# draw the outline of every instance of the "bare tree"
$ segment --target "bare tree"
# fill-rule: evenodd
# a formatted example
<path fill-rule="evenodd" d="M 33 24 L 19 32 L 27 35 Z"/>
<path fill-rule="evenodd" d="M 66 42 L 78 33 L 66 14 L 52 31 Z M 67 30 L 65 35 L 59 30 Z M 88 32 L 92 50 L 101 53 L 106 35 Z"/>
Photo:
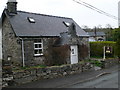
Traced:
<path fill-rule="evenodd" d="M 102 25 L 99 24 L 96 28 L 101 29 L 102 29 Z"/>
<path fill-rule="evenodd" d="M 105 27 L 109 29 L 113 28 L 112 27 L 110 24 L 106 24 L 106 26 Z"/>
<path fill-rule="evenodd" d="M 84 29 L 88 29 L 90 28 L 86 25 L 82 25 L 81 28 Z"/>

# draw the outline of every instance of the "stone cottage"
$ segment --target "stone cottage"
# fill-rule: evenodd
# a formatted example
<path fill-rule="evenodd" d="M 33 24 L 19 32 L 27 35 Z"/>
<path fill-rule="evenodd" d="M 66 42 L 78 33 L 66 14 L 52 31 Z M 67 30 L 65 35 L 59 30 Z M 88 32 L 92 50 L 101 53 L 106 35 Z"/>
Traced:
<path fill-rule="evenodd" d="M 101 32 L 97 31 L 95 32 L 87 32 L 89 36 L 89 41 L 105 41 L 106 40 L 106 36 L 104 32 Z"/>
<path fill-rule="evenodd" d="M 2 47 L 2 60 L 6 62 L 9 61 L 14 65 L 22 66 L 41 65 L 47 65 L 72 64 L 77 63 L 81 60 L 88 58 L 89 58 L 89 51 L 88 36 L 86 32 L 80 28 L 78 24 L 71 18 L 47 15 L 20 11 L 17 10 L 17 4 L 16 0 L 8 0 L 7 4 L 7 8 L 5 8 L 2 14 L 1 19 L 1 28 L 0 26 L 2 40 L 0 48 Z"/>

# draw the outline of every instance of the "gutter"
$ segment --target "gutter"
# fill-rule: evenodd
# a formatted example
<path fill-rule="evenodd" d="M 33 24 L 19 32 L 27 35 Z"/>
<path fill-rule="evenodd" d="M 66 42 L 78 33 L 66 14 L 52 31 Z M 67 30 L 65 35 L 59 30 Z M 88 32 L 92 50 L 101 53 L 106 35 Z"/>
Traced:
<path fill-rule="evenodd" d="M 24 41 L 21 37 L 20 39 L 22 42 L 21 47 L 22 45 L 22 61 L 23 67 L 25 67 L 25 63 L 24 52 Z"/>

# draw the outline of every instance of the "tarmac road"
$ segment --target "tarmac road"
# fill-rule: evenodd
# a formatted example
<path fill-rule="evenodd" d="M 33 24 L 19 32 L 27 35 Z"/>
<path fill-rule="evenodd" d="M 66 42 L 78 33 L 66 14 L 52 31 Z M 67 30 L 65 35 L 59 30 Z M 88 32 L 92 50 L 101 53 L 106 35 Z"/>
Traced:
<path fill-rule="evenodd" d="M 114 73 L 104 75 L 99 77 L 100 78 L 97 78 L 93 80 L 87 82 L 81 83 L 76 84 L 65 87 L 65 88 L 69 88 L 67 87 L 72 88 L 118 88 L 118 72 L 112 72 Z"/>
<path fill-rule="evenodd" d="M 0 61 L 0 90 L 1 90 L 2 86 L 2 61 Z"/>

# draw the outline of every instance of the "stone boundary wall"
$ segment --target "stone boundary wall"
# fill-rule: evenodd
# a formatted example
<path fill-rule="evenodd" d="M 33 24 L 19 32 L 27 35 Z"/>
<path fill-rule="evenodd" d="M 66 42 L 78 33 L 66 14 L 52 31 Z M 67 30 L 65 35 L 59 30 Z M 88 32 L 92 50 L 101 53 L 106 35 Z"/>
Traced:
<path fill-rule="evenodd" d="M 119 63 L 118 60 L 119 59 L 106 59 L 105 61 L 104 68 L 108 68 L 113 66 Z"/>
<path fill-rule="evenodd" d="M 117 65 L 119 62 L 118 58 L 114 59 L 105 59 L 103 62 L 103 59 L 91 58 L 91 60 L 94 60 L 101 61 L 102 65 L 101 68 L 108 68 L 112 66 Z"/>
<path fill-rule="evenodd" d="M 72 64 L 72 65 L 70 64 L 58 66 L 54 66 L 43 68 L 34 68 L 22 70 L 16 71 L 11 71 L 13 72 L 11 76 L 11 74 L 9 75 L 7 74 L 8 77 L 4 76 L 2 84 L 3 86 L 4 87 L 18 85 L 19 85 L 27 83 L 34 81 L 40 80 L 43 79 L 47 79 L 60 77 L 73 74 L 80 73 L 93 69 L 91 70 L 95 70 L 95 69 L 94 65 L 93 65 L 89 63 L 82 64 L 78 63 L 79 64 Z M 107 59 L 102 63 L 104 63 L 104 67 L 101 68 L 108 68 L 110 67 L 118 64 L 118 59 Z M 96 58 L 95 60 L 97 60 Z"/>
<path fill-rule="evenodd" d="M 93 68 L 93 66 L 89 64 L 84 65 L 80 64 L 72 64 L 74 65 L 69 65 L 55 66 L 43 68 L 37 68 L 24 70 L 13 72 L 13 78 L 12 82 L 13 80 L 13 85 L 18 85 L 30 82 L 39 80 L 43 79 L 47 79 L 59 77 L 68 75 L 72 74 L 79 73 L 89 70 Z"/>

